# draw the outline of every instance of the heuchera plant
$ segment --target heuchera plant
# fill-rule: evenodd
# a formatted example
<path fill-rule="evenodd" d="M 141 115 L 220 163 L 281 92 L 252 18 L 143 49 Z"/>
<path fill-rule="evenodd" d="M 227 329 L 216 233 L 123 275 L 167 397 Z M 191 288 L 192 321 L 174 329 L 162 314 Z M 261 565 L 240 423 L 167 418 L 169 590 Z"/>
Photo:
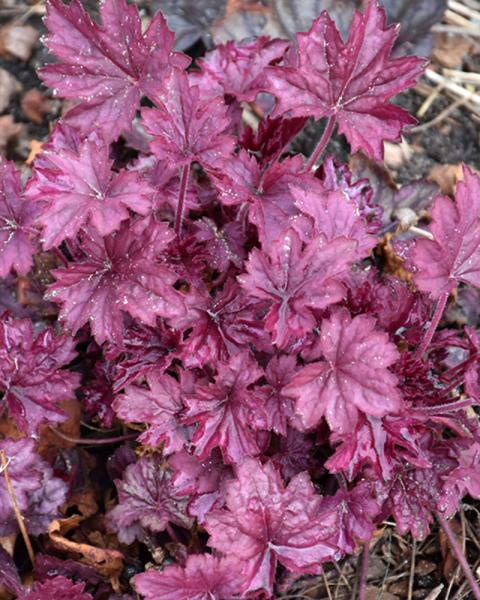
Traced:
<path fill-rule="evenodd" d="M 414 119 L 390 100 L 416 82 L 424 67 L 423 59 L 390 55 L 399 30 L 386 26 L 384 11 L 372 0 L 355 17 L 347 40 L 342 38 L 326 12 L 292 42 L 264 38 L 219 46 L 193 66 L 186 55 L 173 51 L 174 38 L 160 13 L 143 30 L 138 10 L 124 0 L 101 1 L 99 23 L 93 21 L 79 1 L 48 0 L 45 43 L 58 61 L 39 70 L 41 78 L 71 106 L 35 160 L 26 185 L 11 162 L 0 162 L 0 276 L 28 278 L 39 252 L 53 264 L 44 297 L 58 310 L 57 326 L 47 325 L 33 309 L 31 319 L 0 316 L 0 409 L 26 437 L 0 441 L 20 509 L 30 534 L 44 533 L 68 494 L 67 486 L 35 450 L 42 428 L 65 421 L 64 402 L 80 395 L 86 416 L 96 413 L 104 426 L 120 422 L 136 436 L 110 464 L 119 499 L 107 515 L 107 525 L 124 546 L 143 543 L 145 548 L 191 539 L 166 567 L 137 574 L 129 585 L 146 600 L 273 598 L 281 579 L 320 573 L 322 565 L 367 547 L 377 524 L 393 517 L 400 533 L 424 539 L 436 515 L 443 526 L 478 599 L 480 592 L 447 524 L 465 494 L 480 498 L 480 429 L 469 408 L 480 400 L 478 363 L 480 347 L 475 328 L 437 330 L 452 292 L 465 285 L 480 288 L 480 179 L 466 167 L 454 199 L 437 196 L 422 237 L 407 233 L 402 241 L 403 281 L 384 271 L 374 253 L 386 224 L 367 180 L 356 181 L 347 165 L 320 158 L 336 126 L 354 151 L 380 161 L 385 140 L 397 141 Z M 93 598 L 78 572 L 72 581 L 66 571 L 24 589 L 9 557 L 0 553 L 5 574 L 0 581 L 25 600 Z M 290 143 L 311 118 L 323 121 L 324 133 L 309 159 L 290 154 Z M 0 522 L 3 536 L 17 528 L 5 480 L 0 476 Z M 360 593 L 365 589 L 365 571 L 361 572 Z"/>

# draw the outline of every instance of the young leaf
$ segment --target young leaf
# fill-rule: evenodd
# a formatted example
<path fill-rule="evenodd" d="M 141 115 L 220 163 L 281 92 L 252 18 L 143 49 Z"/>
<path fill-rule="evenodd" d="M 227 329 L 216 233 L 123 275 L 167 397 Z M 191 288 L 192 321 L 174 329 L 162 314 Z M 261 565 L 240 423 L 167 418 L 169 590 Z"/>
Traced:
<path fill-rule="evenodd" d="M 185 397 L 186 410 L 184 420 L 185 424 L 199 424 L 192 438 L 192 443 L 195 447 L 195 454 L 203 461 L 215 447 L 220 447 L 225 463 L 230 464 L 239 463 L 244 457 L 258 455 L 261 451 L 258 434 L 251 427 L 251 414 L 258 401 L 253 391 L 248 388 L 261 377 L 263 372 L 246 350 L 233 356 L 228 363 L 218 363 L 215 383 L 206 385 L 197 385 L 193 393 Z"/>
<path fill-rule="evenodd" d="M 433 234 L 434 240 L 422 239 L 416 241 L 413 253 L 413 261 L 417 270 L 414 276 L 414 280 L 418 288 L 436 298 L 455 289 L 460 282 L 480 287 L 480 178 L 467 167 L 463 166 L 464 181 L 458 181 L 455 202 L 444 196 L 437 196 L 432 211 L 432 222 L 429 230 Z"/>
<path fill-rule="evenodd" d="M 284 67 L 267 67 L 266 72 L 269 91 L 277 97 L 277 103 L 272 116 L 286 115 L 290 117 L 312 116 L 317 119 L 324 117 L 334 118 L 338 123 L 340 132 L 346 136 L 351 146 L 352 154 L 359 150 L 378 160 L 383 159 L 383 140 L 399 141 L 402 128 L 416 122 L 406 111 L 389 103 L 393 96 L 415 84 L 424 67 L 424 61 L 413 57 L 391 58 L 390 54 L 398 33 L 397 29 L 385 26 L 385 13 L 374 0 L 370 0 L 363 14 L 356 12 L 352 23 L 348 40 L 344 43 L 331 17 L 325 12 L 316 19 L 308 33 L 296 33 L 296 48 L 288 52 Z"/>
<path fill-rule="evenodd" d="M 41 582 L 35 582 L 31 590 L 27 590 L 23 591 L 17 596 L 17 600 L 93 600 L 93 596 L 84 591 L 85 583 L 75 583 L 63 576 L 56 576 Z"/>
<path fill-rule="evenodd" d="M 324 236 L 318 236 L 304 246 L 297 233 L 290 229 L 268 247 L 268 253 L 253 248 L 246 264 L 247 272 L 238 278 L 241 285 L 251 296 L 271 301 L 271 307 L 265 321 L 265 329 L 272 333 L 274 342 L 279 349 L 286 348 L 289 343 L 311 331 L 316 325 L 315 310 L 320 310 L 341 300 L 344 292 L 342 282 L 356 257 L 356 242 L 340 237 L 328 243 Z"/>
<path fill-rule="evenodd" d="M 257 95 L 264 87 L 264 80 L 263 75 L 265 67 L 280 60 L 290 44 L 286 41 L 277 39 L 272 41 L 267 37 L 259 37 L 254 40 L 246 40 L 239 42 L 230 41 L 223 45 L 219 45 L 202 59 L 197 61 L 201 69 L 201 73 L 194 73 L 193 81 L 208 93 L 214 93 L 234 98 L 239 102 L 254 102 Z"/>
<path fill-rule="evenodd" d="M 317 426 L 323 416 L 332 430 L 341 433 L 346 433 L 353 430 L 361 413 L 378 417 L 399 410 L 401 406 L 401 396 L 396 386 L 397 378 L 387 369 L 398 360 L 398 353 L 394 345 L 388 339 L 388 335 L 375 329 L 376 321 L 371 315 L 360 315 L 352 319 L 347 310 L 342 308 L 334 311 L 329 319 L 323 319 L 317 349 L 324 360 L 306 365 L 283 390 L 285 394 L 296 400 L 296 413 L 303 427 L 309 429 Z"/>
<path fill-rule="evenodd" d="M 234 138 L 225 133 L 230 124 L 227 114 L 227 108 L 221 96 L 211 97 L 203 97 L 199 87 L 192 84 L 187 73 L 176 69 L 171 69 L 162 84 L 151 95 L 156 108 L 142 108 L 142 121 L 147 132 L 153 136 L 151 147 L 154 154 L 160 159 L 165 159 L 177 167 L 183 167 L 196 160 L 206 169 L 213 168 L 221 158 L 229 155 L 235 146 Z"/>

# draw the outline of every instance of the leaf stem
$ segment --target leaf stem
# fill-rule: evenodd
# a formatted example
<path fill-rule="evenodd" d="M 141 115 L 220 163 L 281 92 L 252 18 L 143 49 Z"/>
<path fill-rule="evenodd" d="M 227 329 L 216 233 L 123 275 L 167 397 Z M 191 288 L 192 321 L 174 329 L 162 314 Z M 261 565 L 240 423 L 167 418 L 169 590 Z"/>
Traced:
<path fill-rule="evenodd" d="M 476 600 L 480 600 L 480 588 L 476 579 L 460 546 L 448 522 L 444 516 L 437 512 L 436 515 L 439 522 L 449 542 L 451 548 L 461 567 L 472 592 Z"/>
<path fill-rule="evenodd" d="M 315 165 L 318 160 L 325 149 L 332 135 L 334 128 L 336 124 L 336 118 L 332 116 L 328 118 L 325 129 L 322 136 L 313 152 L 307 162 L 303 170 L 305 172 L 311 171 Z"/>
<path fill-rule="evenodd" d="M 369 548 L 369 541 L 365 542 L 362 550 L 358 582 L 358 591 L 357 600 L 366 600 L 367 586 L 368 570 L 370 553 Z"/>
<path fill-rule="evenodd" d="M 18 505 L 12 484 L 8 470 L 8 463 L 5 451 L 6 450 L 2 449 L 0 450 L 1 470 L 5 478 L 7 490 L 11 499 L 13 510 L 29 556 L 32 566 L 35 566 L 35 555 L 33 549 L 25 524 L 23 516 Z"/>
<path fill-rule="evenodd" d="M 181 174 L 180 187 L 178 200 L 175 218 L 175 223 L 174 228 L 177 236 L 180 236 L 181 229 L 182 225 L 186 199 L 188 183 L 190 171 L 191 163 L 187 163 L 182 167 Z"/>
<path fill-rule="evenodd" d="M 414 355 L 414 359 L 420 360 L 422 356 L 427 349 L 431 342 L 442 316 L 446 306 L 449 295 L 450 293 L 446 292 L 442 294 L 438 300 L 434 314 L 429 326 L 426 332 L 420 345 L 417 349 Z"/>
<path fill-rule="evenodd" d="M 86 438 L 77 438 L 67 435 L 51 426 L 48 428 L 59 437 L 64 440 L 71 443 L 75 444 L 88 445 L 105 445 L 135 439 L 140 434 L 136 433 L 127 434 L 109 438 L 94 438 L 90 439 Z"/>

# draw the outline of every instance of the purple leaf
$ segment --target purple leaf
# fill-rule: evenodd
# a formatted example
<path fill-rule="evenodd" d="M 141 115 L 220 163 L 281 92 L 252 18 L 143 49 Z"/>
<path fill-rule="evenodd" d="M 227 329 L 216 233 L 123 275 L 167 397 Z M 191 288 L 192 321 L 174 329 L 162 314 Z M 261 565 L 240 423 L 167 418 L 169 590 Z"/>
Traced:
<path fill-rule="evenodd" d="M 22 593 L 22 583 L 16 566 L 13 560 L 3 547 L 0 547 L 0 590 L 2 586 L 18 596 Z"/>
<path fill-rule="evenodd" d="M 33 434 L 40 423 L 47 421 L 53 423 L 62 421 L 66 418 L 59 405 L 60 402 L 73 399 L 75 390 L 80 380 L 79 374 L 62 369 L 75 358 L 74 341 L 66 336 L 55 336 L 52 329 L 48 328 L 35 335 L 32 323 L 29 319 L 18 320 L 5 315 L 0 320 L 0 389 L 3 393 L 3 397 L 0 401 L 0 407 L 6 406 L 10 415 L 21 430 Z"/>
<path fill-rule="evenodd" d="M 423 239 L 417 240 L 413 252 L 413 259 L 417 272 L 414 277 L 415 283 L 421 291 L 428 292 L 435 298 L 451 291 L 461 282 L 480 287 L 480 178 L 467 167 L 463 166 L 464 181 L 458 181 L 455 202 L 444 196 L 437 196 L 432 211 L 432 222 L 429 228 L 434 240 Z"/>
<path fill-rule="evenodd" d="M 73 239 L 84 225 L 90 225 L 102 236 L 106 236 L 119 229 L 121 223 L 130 217 L 129 209 L 143 215 L 149 214 L 153 192 L 145 180 L 141 179 L 136 172 L 130 171 L 112 172 L 112 162 L 109 157 L 109 146 L 95 133 L 79 144 L 75 150 L 64 148 L 57 148 L 51 143 L 34 170 L 34 174 L 28 188 L 28 197 L 43 204 L 42 212 L 37 221 L 43 226 L 43 245 L 46 250 L 58 246 L 66 239 Z"/>
<path fill-rule="evenodd" d="M 122 312 L 126 312 L 146 325 L 155 325 L 157 315 L 167 318 L 182 316 L 185 312 L 183 296 L 172 287 L 177 278 L 170 267 L 161 262 L 160 256 L 174 236 L 173 231 L 163 223 L 148 219 L 124 223 L 118 232 L 102 239 L 94 232 L 84 232 L 79 246 L 84 255 L 65 268 L 57 269 L 53 273 L 57 281 L 48 288 L 47 298 L 62 305 L 59 317 L 74 334 L 89 321 L 95 341 L 100 344 L 107 340 L 121 342 L 123 331 Z"/>
<path fill-rule="evenodd" d="M 93 600 L 93 596 L 84 591 L 85 583 L 75 583 L 63 576 L 57 576 L 42 582 L 35 582 L 31 590 L 22 592 L 17 596 L 17 600 Z"/>
<path fill-rule="evenodd" d="M 352 154 L 360 149 L 377 160 L 383 159 L 383 140 L 399 141 L 402 128 L 415 122 L 406 111 L 389 103 L 392 97 L 415 84 L 424 67 L 423 60 L 411 57 L 391 59 L 390 54 L 398 34 L 396 29 L 385 25 L 385 14 L 375 0 L 370 0 L 363 14 L 356 12 L 347 42 L 343 42 L 332 18 L 325 12 L 315 20 L 309 32 L 296 34 L 296 49 L 289 50 L 284 67 L 270 67 L 266 69 L 269 91 L 277 97 L 277 103 L 273 116 L 286 114 L 290 117 L 312 116 L 317 119 L 327 117 L 337 119 L 341 133 L 345 134 L 351 146 Z"/>
<path fill-rule="evenodd" d="M 334 311 L 329 319 L 324 319 L 321 326 L 321 331 L 316 350 L 322 356 L 323 360 L 306 365 L 284 389 L 284 393 L 296 400 L 295 411 L 303 427 L 307 429 L 315 427 L 323 416 L 333 431 L 343 433 L 353 431 L 360 413 L 380 417 L 400 409 L 401 397 L 396 385 L 396 377 L 387 369 L 398 360 L 398 352 L 385 333 L 375 330 L 375 318 L 365 315 L 360 315 L 352 319 L 347 310 L 342 308 Z"/>
<path fill-rule="evenodd" d="M 37 232 L 35 228 L 35 223 L 40 208 L 39 204 L 31 201 L 24 197 L 20 171 L 16 169 L 13 163 L 0 159 L 0 277 L 5 278 L 13 268 L 19 275 L 26 275 L 33 265 L 33 254 L 37 251 L 36 244 Z"/>
<path fill-rule="evenodd" d="M 248 562 L 251 569 L 248 591 L 264 591 L 271 595 L 277 561 L 295 573 L 319 573 L 321 563 L 335 558 L 338 550 L 330 543 L 331 535 L 335 528 L 335 517 L 333 511 L 322 511 L 322 497 L 317 495 L 308 475 L 304 473 L 295 476 L 286 487 L 277 471 L 270 462 L 262 466 L 256 459 L 247 458 L 237 469 L 237 479 L 227 485 L 226 508 L 208 514 L 206 528 L 210 535 L 209 546 L 226 554 L 234 554 L 237 558 Z"/>
<path fill-rule="evenodd" d="M 215 447 L 220 447 L 225 463 L 230 464 L 237 464 L 246 456 L 254 456 L 260 453 L 262 449 L 261 440 L 251 424 L 252 420 L 251 415 L 258 401 L 254 391 L 248 388 L 262 376 L 263 372 L 248 352 L 244 351 L 233 356 L 228 363 L 218 363 L 215 382 L 207 385 L 197 385 L 193 393 L 185 397 L 186 410 L 184 420 L 185 424 L 198 424 L 191 443 L 195 446 L 195 454 L 203 461 Z"/>
<path fill-rule="evenodd" d="M 147 92 L 153 78 L 164 78 L 171 64 L 184 68 L 189 65 L 189 59 L 184 55 L 172 52 L 174 34 L 170 32 L 161 13 L 156 13 L 144 34 L 138 9 L 124 0 L 105 0 L 100 7 L 102 26 L 93 22 L 80 1 L 74 0 L 67 6 L 60 0 L 49 0 L 47 7 L 46 25 L 49 32 L 45 44 L 61 62 L 41 68 L 40 74 L 45 84 L 54 88 L 62 97 L 81 101 L 67 115 L 68 122 L 87 135 L 95 129 L 101 129 L 104 136 L 110 140 L 116 139 L 123 130 L 130 130 L 132 121 L 139 106 L 142 92 Z"/>
<path fill-rule="evenodd" d="M 186 386 L 185 382 L 179 383 L 171 374 L 155 375 L 147 376 L 148 387 L 133 385 L 126 386 L 125 393 L 117 396 L 113 407 L 119 418 L 126 422 L 140 422 L 149 425 L 148 429 L 138 437 L 139 441 L 154 448 L 164 441 L 163 450 L 165 454 L 179 451 L 188 440 L 186 428 L 179 424 L 180 413 L 183 409 L 182 394 Z"/>
<path fill-rule="evenodd" d="M 193 74 L 193 81 L 207 92 L 234 98 L 239 102 L 251 102 L 255 101 L 257 94 L 264 89 L 264 79 L 263 75 L 265 67 L 280 60 L 289 46 L 289 42 L 281 40 L 271 40 L 266 37 L 259 37 L 252 41 L 248 40 L 237 42 L 230 41 L 223 45 L 219 45 L 204 58 L 198 61 L 201 71 Z"/>
<path fill-rule="evenodd" d="M 295 231 L 290 229 L 268 247 L 268 253 L 253 248 L 246 266 L 248 272 L 238 277 L 242 286 L 251 296 L 271 301 L 271 307 L 265 321 L 265 329 L 272 333 L 274 343 L 281 349 L 285 348 L 295 339 L 311 331 L 316 325 L 315 310 L 321 310 L 341 300 L 344 290 L 342 283 L 356 256 L 356 242 L 342 238 L 327 242 L 324 236 L 319 236 L 304 245 Z"/>
<path fill-rule="evenodd" d="M 167 160 L 176 167 L 182 167 L 196 161 L 208 170 L 216 165 L 221 158 L 229 155 L 234 147 L 234 139 L 225 133 L 230 124 L 227 114 L 227 108 L 220 96 L 203 98 L 199 87 L 191 83 L 187 74 L 177 69 L 172 69 L 162 84 L 151 96 L 156 107 L 142 109 L 142 120 L 147 132 L 154 137 L 151 145 L 152 151 L 158 158 Z"/>
<path fill-rule="evenodd" d="M 189 555 L 184 568 L 178 565 L 168 565 L 161 572 L 153 570 L 148 571 L 135 576 L 134 581 L 135 590 L 142 595 L 145 600 L 192 600 L 233 600 L 240 597 L 240 591 L 244 578 L 239 561 L 235 557 L 223 558 L 215 557 L 209 554 Z"/>
<path fill-rule="evenodd" d="M 119 502 L 107 515 L 107 522 L 110 528 L 116 532 L 120 541 L 126 544 L 130 544 L 136 539 L 143 539 L 144 529 L 154 532 L 163 531 L 170 522 L 188 528 L 192 523 L 185 513 L 186 499 L 179 496 L 172 485 L 170 472 L 166 469 L 160 455 L 140 458 L 136 463 L 127 466 L 122 479 L 115 482 L 118 490 Z"/>

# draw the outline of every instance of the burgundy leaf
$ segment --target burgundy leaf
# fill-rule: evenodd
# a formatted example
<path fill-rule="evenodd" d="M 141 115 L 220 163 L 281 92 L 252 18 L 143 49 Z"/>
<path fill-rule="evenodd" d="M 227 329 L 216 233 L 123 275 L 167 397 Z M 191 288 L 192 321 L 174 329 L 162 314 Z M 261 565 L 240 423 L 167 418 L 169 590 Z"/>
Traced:
<path fill-rule="evenodd" d="M 211 362 L 227 361 L 229 357 L 239 352 L 250 344 L 258 350 L 267 350 L 271 348 L 268 334 L 264 331 L 262 319 L 265 312 L 265 303 L 249 297 L 240 287 L 237 283 L 229 279 L 222 290 L 213 295 L 207 294 L 190 295 L 187 299 L 189 306 L 187 317 L 176 322 L 177 327 L 184 329 L 191 329 L 182 345 L 181 358 L 186 368 L 202 367 Z"/>
<path fill-rule="evenodd" d="M 191 522 L 185 513 L 186 500 L 178 495 L 172 485 L 170 472 L 166 469 L 160 455 L 140 458 L 137 462 L 128 466 L 125 470 L 122 480 L 115 480 L 120 501 L 107 515 L 108 526 L 117 533 L 119 540 L 123 543 L 130 544 L 136 539 L 143 539 L 144 529 L 154 532 L 159 532 L 164 530 L 170 522 L 180 526 L 189 527 Z"/>
<path fill-rule="evenodd" d="M 36 251 L 36 243 L 37 233 L 35 229 L 35 222 L 40 208 L 38 204 L 29 200 L 24 197 L 21 179 L 21 174 L 15 167 L 13 163 L 0 159 L 0 277 L 5 278 L 13 268 L 19 275 L 26 275 L 33 264 L 33 255 Z"/>
<path fill-rule="evenodd" d="M 158 158 L 167 160 L 176 167 L 188 166 L 192 161 L 197 161 L 206 169 L 213 168 L 222 156 L 227 156 L 233 151 L 234 139 L 225 133 L 230 124 L 227 114 L 227 109 L 221 96 L 204 98 L 198 86 L 191 83 L 186 72 L 172 68 L 160 87 L 151 95 L 156 107 L 142 109 L 143 124 L 150 135 L 154 136 L 151 145 L 152 151 Z"/>
<path fill-rule="evenodd" d="M 278 355 L 271 358 L 265 370 L 265 374 L 268 384 L 258 389 L 259 397 L 262 401 L 258 408 L 255 415 L 257 426 L 262 429 L 273 431 L 284 436 L 287 435 L 287 428 L 289 420 L 294 416 L 293 404 L 292 400 L 283 394 L 282 390 L 291 380 L 297 370 L 295 357 L 286 355 Z"/>
<path fill-rule="evenodd" d="M 179 451 L 188 440 L 186 428 L 179 424 L 179 416 L 183 409 L 182 394 L 185 390 L 186 382 L 182 381 L 183 387 L 171 374 L 155 375 L 147 376 L 148 387 L 133 385 L 126 386 L 125 393 L 116 397 L 113 407 L 119 418 L 126 422 L 140 422 L 149 425 L 148 429 L 138 437 L 139 441 L 154 448 L 164 441 L 163 450 L 165 454 Z"/>
<path fill-rule="evenodd" d="M 261 464 L 255 459 L 247 458 L 237 469 L 237 479 L 228 484 L 226 508 L 212 512 L 207 518 L 206 528 L 210 536 L 209 545 L 226 554 L 234 553 L 236 557 L 249 563 L 251 570 L 251 576 L 248 587 L 249 591 L 263 590 L 268 594 L 272 594 L 273 584 L 277 561 L 295 573 L 319 573 L 321 562 L 334 559 L 337 553 L 335 546 L 330 543 L 331 535 L 335 528 L 335 517 L 332 511 L 322 511 L 322 497 L 317 495 L 307 473 L 302 473 L 294 477 L 286 487 L 277 471 L 271 463 Z"/>
<path fill-rule="evenodd" d="M 79 144 L 75 150 L 67 148 L 57 148 L 51 143 L 36 167 L 33 178 L 29 183 L 28 195 L 32 200 L 42 201 L 43 209 L 38 221 L 43 227 L 43 245 L 46 250 L 60 245 L 63 240 L 74 238 L 83 226 L 89 224 L 102 236 L 106 236 L 119 229 L 121 222 L 129 218 L 129 209 L 146 216 L 151 208 L 151 197 L 153 192 L 145 180 L 141 179 L 136 172 L 130 171 L 112 172 L 112 162 L 109 157 L 109 146 L 95 133 Z"/>
<path fill-rule="evenodd" d="M 396 385 L 396 377 L 387 369 L 398 360 L 398 352 L 386 334 L 375 329 L 375 318 L 365 315 L 360 315 L 352 319 L 346 309 L 336 309 L 329 319 L 323 319 L 317 348 L 324 360 L 306 365 L 292 380 L 284 390 L 285 394 L 296 400 L 296 413 L 303 427 L 307 429 L 315 427 L 323 416 L 332 430 L 343 434 L 353 430 L 361 413 L 379 417 L 398 410 L 401 406 L 401 397 Z"/>
<path fill-rule="evenodd" d="M 244 578 L 239 562 L 235 557 L 223 558 L 218 558 L 208 554 L 189 555 L 184 568 L 178 565 L 168 565 L 161 572 L 153 570 L 134 576 L 134 588 L 147 600 L 209 600 L 233 600 L 240 597 L 240 591 Z"/>
<path fill-rule="evenodd" d="M 343 42 L 332 18 L 324 11 L 307 33 L 296 33 L 296 48 L 288 52 L 284 67 L 270 67 L 266 69 L 268 88 L 278 99 L 273 116 L 286 114 L 290 117 L 312 116 L 317 119 L 323 117 L 333 118 L 338 122 L 340 131 L 347 137 L 353 153 L 360 149 L 377 160 L 383 159 L 383 140 L 398 141 L 403 127 L 415 122 L 406 111 L 389 103 L 391 98 L 414 84 L 423 70 L 423 61 L 413 57 L 391 58 L 390 54 L 398 33 L 398 29 L 385 26 L 385 13 L 374 0 L 370 0 L 363 14 L 356 12 L 347 42 Z"/>
<path fill-rule="evenodd" d="M 295 339 L 311 331 L 316 325 L 315 312 L 339 301 L 345 292 L 342 282 L 355 258 L 356 243 L 340 237 L 328 243 L 324 236 L 318 236 L 304 246 L 296 232 L 290 229 L 277 240 L 270 245 L 268 254 L 257 249 L 253 249 L 246 265 L 247 273 L 238 277 L 242 287 L 254 297 L 271 301 L 271 307 L 265 322 L 265 328 L 272 333 L 274 343 L 281 349 L 285 348 Z"/>
<path fill-rule="evenodd" d="M 45 44 L 59 60 L 58 64 L 45 66 L 39 72 L 45 84 L 52 87 L 63 97 L 81 102 L 67 114 L 68 121 L 86 134 L 99 128 L 107 139 L 116 139 L 123 130 L 129 130 L 143 92 L 147 92 L 153 79 L 164 78 L 171 64 L 184 68 L 189 65 L 189 59 L 180 53 L 172 53 L 174 34 L 170 32 L 161 13 L 157 13 L 150 23 L 146 31 L 142 33 L 142 26 L 138 9 L 124 0 L 106 0 L 99 6 L 103 25 L 98 25 L 92 20 L 79 0 L 74 0 L 67 6 L 60 0 L 48 0 L 46 23 L 48 33 Z"/>
<path fill-rule="evenodd" d="M 93 232 L 84 232 L 80 246 L 84 256 L 64 268 L 58 269 L 53 272 L 57 281 L 48 288 L 48 298 L 62 305 L 59 318 L 75 333 L 89 321 L 95 340 L 100 344 L 107 340 L 120 342 L 123 332 L 122 311 L 129 313 L 132 317 L 147 325 L 155 325 L 157 315 L 167 318 L 182 316 L 185 312 L 183 296 L 172 287 L 177 278 L 172 269 L 160 261 L 160 255 L 174 236 L 173 231 L 163 223 L 147 219 L 124 224 L 119 231 L 103 239 Z"/>
<path fill-rule="evenodd" d="M 264 89 L 264 79 L 263 75 L 265 67 L 280 60 L 288 47 L 290 42 L 278 39 L 272 40 L 266 37 L 259 37 L 252 41 L 248 40 L 237 42 L 230 41 L 223 45 L 219 45 L 204 58 L 197 61 L 202 71 L 193 75 L 193 81 L 207 92 L 234 98 L 239 102 L 246 101 L 254 102 L 258 93 Z"/>
<path fill-rule="evenodd" d="M 368 234 L 367 224 L 359 213 L 359 209 L 344 191 L 328 191 L 319 183 L 314 186 L 310 185 L 305 189 L 292 185 L 290 190 L 295 200 L 296 206 L 304 213 L 313 218 L 315 235 L 323 234 L 327 240 L 331 241 L 339 237 L 343 237 L 357 242 L 357 253 L 359 259 L 367 257 L 376 244 L 376 238 Z"/>
<path fill-rule="evenodd" d="M 260 453 L 262 449 L 258 433 L 253 430 L 251 414 L 258 401 L 253 391 L 248 388 L 263 375 L 263 371 L 247 352 L 243 351 L 233 356 L 228 363 L 218 363 L 215 383 L 204 385 L 197 385 L 193 393 L 185 397 L 186 409 L 184 423 L 189 424 L 199 424 L 192 439 L 196 455 L 203 461 L 215 447 L 220 447 L 225 463 L 230 464 L 238 463 L 246 456 L 254 456 Z"/>
<path fill-rule="evenodd" d="M 430 228 L 434 240 L 423 239 L 417 240 L 413 253 L 413 261 L 418 271 L 413 278 L 420 291 L 428 292 L 435 298 L 451 291 L 461 282 L 480 288 L 480 178 L 467 167 L 463 166 L 464 181 L 458 181 L 455 202 L 444 196 L 437 196 L 432 211 L 432 221 Z"/>
<path fill-rule="evenodd" d="M 45 461 L 37 453 L 33 441 L 25 438 L 15 441 L 7 438 L 0 441 L 0 450 L 4 450 L 6 458 L 8 471 L 18 506 L 24 518 L 27 529 L 30 533 L 36 535 L 46 532 L 51 521 L 58 517 L 58 508 L 65 501 L 66 493 L 66 486 L 64 482 L 54 476 L 52 471 Z M 4 536 L 17 532 L 18 525 L 4 477 L 0 477 L 0 535 Z"/>
<path fill-rule="evenodd" d="M 66 418 L 58 403 L 73 399 L 75 388 L 79 385 L 80 375 L 63 369 L 75 358 L 74 341 L 66 336 L 55 336 L 52 329 L 48 328 L 35 335 L 31 320 L 26 319 L 16 320 L 4 314 L 0 321 L 0 391 L 4 393 L 0 403 L 0 408 L 7 407 L 9 413 L 20 429 L 25 432 L 34 433 L 41 422 L 47 421 L 53 423 L 62 421 Z"/>

